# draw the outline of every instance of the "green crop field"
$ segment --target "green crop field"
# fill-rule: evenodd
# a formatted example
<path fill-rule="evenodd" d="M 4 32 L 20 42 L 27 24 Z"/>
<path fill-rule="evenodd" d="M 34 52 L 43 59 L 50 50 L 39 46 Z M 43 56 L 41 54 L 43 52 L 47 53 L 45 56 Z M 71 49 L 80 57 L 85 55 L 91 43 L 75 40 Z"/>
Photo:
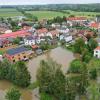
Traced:
<path fill-rule="evenodd" d="M 8 17 L 21 16 L 22 14 L 15 9 L 11 8 L 7 9 L 8 8 L 0 8 L 0 17 Z"/>
<path fill-rule="evenodd" d="M 92 17 L 96 17 L 94 16 L 100 13 L 92 12 L 79 12 L 67 10 L 63 10 L 67 12 L 65 13 L 53 11 L 27 11 L 27 13 L 29 13 L 33 14 L 33 15 L 38 17 L 39 21 L 40 20 L 45 18 L 50 19 L 57 16 L 66 16 L 66 17 L 70 15 L 81 16 Z M 69 11 L 70 14 L 68 14 Z"/>
<path fill-rule="evenodd" d="M 27 11 L 27 13 L 29 13 L 33 14 L 33 15 L 38 17 L 38 19 L 42 19 L 47 18 L 45 19 L 50 19 L 57 16 L 67 16 L 66 12 L 65 14 L 60 12 L 50 11 Z"/>

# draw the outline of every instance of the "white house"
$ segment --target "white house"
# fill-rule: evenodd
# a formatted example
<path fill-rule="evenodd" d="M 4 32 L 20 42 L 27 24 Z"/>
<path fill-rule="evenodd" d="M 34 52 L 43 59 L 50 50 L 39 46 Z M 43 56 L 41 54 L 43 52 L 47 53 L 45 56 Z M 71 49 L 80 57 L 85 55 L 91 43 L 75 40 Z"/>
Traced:
<path fill-rule="evenodd" d="M 67 42 L 71 42 L 73 40 L 71 35 L 61 34 L 63 35 L 60 35 L 59 39 L 61 40 L 65 40 Z"/>
<path fill-rule="evenodd" d="M 94 57 L 99 58 L 100 58 L 100 46 L 99 46 L 95 49 L 94 50 Z"/>
<path fill-rule="evenodd" d="M 26 37 L 24 40 L 24 44 L 27 45 L 31 45 L 29 46 L 34 45 L 35 45 L 35 41 L 36 42 L 35 38 L 31 37 Z"/>
<path fill-rule="evenodd" d="M 58 23 L 54 23 L 50 26 L 53 28 L 59 28 L 61 25 Z"/>
<path fill-rule="evenodd" d="M 60 33 L 66 34 L 65 33 L 67 34 L 69 31 L 69 29 L 64 27 L 60 27 L 62 28 L 59 28 L 56 30 Z"/>

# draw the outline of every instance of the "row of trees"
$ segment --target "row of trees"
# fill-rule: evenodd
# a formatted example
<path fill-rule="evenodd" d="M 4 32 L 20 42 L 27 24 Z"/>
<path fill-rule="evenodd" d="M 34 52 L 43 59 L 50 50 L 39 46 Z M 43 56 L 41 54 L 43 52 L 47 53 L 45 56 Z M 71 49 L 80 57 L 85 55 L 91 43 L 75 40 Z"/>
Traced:
<path fill-rule="evenodd" d="M 6 79 L 12 82 L 16 85 L 23 87 L 27 87 L 30 83 L 30 79 L 31 79 L 30 75 L 24 62 L 18 62 L 14 64 L 12 64 L 6 60 L 2 61 L 4 62 L 0 62 L 0 79 Z"/>
<path fill-rule="evenodd" d="M 28 20 L 34 21 L 38 21 L 38 18 L 30 13 L 28 13 L 21 9 L 16 9 L 23 14 L 27 19 L 28 17 Z"/>
<path fill-rule="evenodd" d="M 61 17 L 59 16 L 55 17 L 55 18 L 48 20 L 47 24 L 48 23 L 49 24 L 56 23 L 60 23 L 60 24 L 65 21 L 66 21 L 66 16 Z"/>

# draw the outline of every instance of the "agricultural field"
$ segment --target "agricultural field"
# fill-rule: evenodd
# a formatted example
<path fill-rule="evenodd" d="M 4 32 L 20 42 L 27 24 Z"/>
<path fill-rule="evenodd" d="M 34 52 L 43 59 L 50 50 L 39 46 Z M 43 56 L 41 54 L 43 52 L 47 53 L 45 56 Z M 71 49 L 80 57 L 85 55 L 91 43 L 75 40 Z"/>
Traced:
<path fill-rule="evenodd" d="M 70 13 L 71 15 L 80 16 L 92 17 L 96 17 L 95 16 L 100 14 L 99 12 L 81 12 L 68 10 L 64 10 Z"/>
<path fill-rule="evenodd" d="M 66 12 L 65 14 L 64 14 L 60 12 L 50 11 L 27 11 L 27 13 L 29 13 L 33 14 L 33 15 L 38 17 L 38 19 L 45 19 L 43 18 L 47 19 L 50 19 L 54 17 L 61 16 L 67 16 Z"/>
<path fill-rule="evenodd" d="M 10 9 L 4 8 L 0 8 L 0 17 L 8 17 L 21 16 L 22 14 L 15 9 L 13 8 L 8 8 Z"/>
<path fill-rule="evenodd" d="M 89 18 L 94 17 L 98 14 L 100 13 L 92 12 L 79 12 L 67 10 L 63 10 L 67 13 L 58 12 L 54 11 L 27 11 L 27 13 L 29 13 L 33 14 L 33 15 L 38 17 L 39 21 L 40 20 L 45 18 L 50 19 L 57 16 L 62 16 L 60 17 L 65 16 L 66 16 L 66 17 L 70 15 L 81 16 L 91 17 Z"/>

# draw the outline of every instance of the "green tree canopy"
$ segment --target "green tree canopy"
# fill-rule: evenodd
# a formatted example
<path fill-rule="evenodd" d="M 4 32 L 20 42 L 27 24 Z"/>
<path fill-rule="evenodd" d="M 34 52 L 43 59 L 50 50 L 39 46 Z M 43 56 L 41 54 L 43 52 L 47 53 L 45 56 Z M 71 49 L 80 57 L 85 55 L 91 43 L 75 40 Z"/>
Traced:
<path fill-rule="evenodd" d="M 62 72 L 60 67 L 61 67 L 60 65 L 50 59 L 47 61 L 47 62 L 43 60 L 42 62 L 41 60 L 40 67 L 38 70 L 37 75 L 37 79 L 39 84 L 40 90 L 41 92 L 50 94 L 57 98 L 59 100 L 63 100 L 64 97 L 65 99 L 65 85 L 66 83 L 64 74 Z"/>
<path fill-rule="evenodd" d="M 80 39 L 77 39 L 74 45 L 74 49 L 75 53 L 82 53 L 83 50 L 84 52 L 85 43 L 83 39 L 82 38 L 78 38 Z"/>
<path fill-rule="evenodd" d="M 5 97 L 7 100 L 20 100 L 21 94 L 19 90 L 15 88 L 11 88 L 11 89 L 7 91 L 7 93 Z"/>

